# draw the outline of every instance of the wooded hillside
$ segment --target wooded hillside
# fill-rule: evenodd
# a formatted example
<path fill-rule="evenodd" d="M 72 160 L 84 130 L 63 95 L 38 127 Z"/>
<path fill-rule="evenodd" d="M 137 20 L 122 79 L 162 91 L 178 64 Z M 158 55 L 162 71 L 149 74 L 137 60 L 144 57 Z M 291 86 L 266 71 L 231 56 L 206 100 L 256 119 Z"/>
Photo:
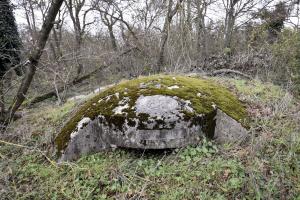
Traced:
<path fill-rule="evenodd" d="M 0 172 L 0 199 L 199 199 L 300 199 L 300 125 L 300 0 L 286 0 L 109 0 L 0 0 Z M 138 117 L 149 123 L 149 115 L 131 114 L 137 110 L 135 104 L 140 96 L 163 95 L 170 97 L 176 108 L 182 106 L 183 119 L 188 123 L 202 116 L 203 123 L 197 122 L 204 135 L 210 127 L 216 135 L 216 112 L 221 109 L 247 132 L 247 140 L 233 143 L 220 143 L 206 138 L 196 145 L 158 151 L 131 150 L 125 149 L 109 150 L 92 155 L 85 155 L 77 161 L 57 164 L 58 154 L 54 139 L 72 122 L 72 129 L 68 130 L 67 139 L 72 140 L 91 121 L 96 124 L 101 111 L 107 119 L 120 120 L 124 123 L 129 119 L 138 124 L 136 130 L 170 131 L 179 120 L 167 127 L 164 120 L 152 115 L 151 121 L 159 121 L 161 126 L 146 127 L 133 120 Z M 241 106 L 244 122 L 232 115 L 234 107 L 227 103 Z M 213 84 L 206 87 L 196 84 L 200 80 Z M 149 82 L 142 82 L 150 75 L 158 76 Z M 125 87 L 123 83 L 133 79 L 138 79 L 128 83 L 136 83 Z M 185 77 L 192 77 L 196 79 L 195 83 L 190 83 Z M 96 111 L 94 103 L 98 103 L 104 107 Z M 117 108 L 132 109 L 125 114 Z M 104 98 L 111 104 L 100 104 Z M 119 147 L 111 143 L 104 144 L 114 148 Z M 176 76 L 184 80 L 181 86 Z M 88 114 L 87 109 L 93 109 L 93 115 Z M 215 101 L 225 96 L 226 100 Z M 74 117 L 76 112 L 83 116 Z M 208 109 L 195 109 L 204 106 Z M 89 121 L 83 124 L 87 116 Z M 69 144 L 63 143 L 64 149 Z M 227 91 L 222 93 L 223 86 Z"/>

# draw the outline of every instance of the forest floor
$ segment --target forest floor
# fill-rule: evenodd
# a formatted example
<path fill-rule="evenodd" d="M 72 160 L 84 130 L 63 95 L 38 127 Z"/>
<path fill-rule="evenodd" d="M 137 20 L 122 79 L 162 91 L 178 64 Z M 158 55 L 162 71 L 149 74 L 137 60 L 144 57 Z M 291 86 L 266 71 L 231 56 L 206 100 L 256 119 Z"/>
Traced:
<path fill-rule="evenodd" d="M 251 117 L 250 140 L 244 144 L 228 144 L 220 145 L 205 139 L 201 144 L 171 151 L 137 151 L 125 149 L 117 149 L 83 157 L 76 162 L 57 164 L 53 144 L 54 139 L 62 126 L 66 121 L 72 110 L 78 106 L 80 102 L 70 101 L 60 106 L 48 103 L 34 108 L 24 110 L 24 117 L 13 123 L 4 136 L 0 136 L 0 199 L 167 199 L 296 199 L 300 199 L 300 105 L 293 96 L 280 87 L 254 80 L 250 81 L 227 78 L 213 78 L 238 95 L 241 100 L 246 103 L 248 111 Z"/>

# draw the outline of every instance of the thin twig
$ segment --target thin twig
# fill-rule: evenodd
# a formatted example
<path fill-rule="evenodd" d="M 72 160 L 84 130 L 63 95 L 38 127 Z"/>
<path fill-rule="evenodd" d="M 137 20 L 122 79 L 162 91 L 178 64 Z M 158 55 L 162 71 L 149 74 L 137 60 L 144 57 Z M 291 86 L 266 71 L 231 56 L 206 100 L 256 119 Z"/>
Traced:
<path fill-rule="evenodd" d="M 45 154 L 45 153 L 40 150 L 32 148 L 33 147 L 30 147 L 22 145 L 9 142 L 2 140 L 0 140 L 0 143 L 6 144 L 7 145 L 14 146 L 22 148 L 25 148 L 31 151 L 35 151 L 40 153 L 49 161 L 51 165 L 57 168 L 57 166 L 56 162 L 52 160 L 48 157 Z"/>

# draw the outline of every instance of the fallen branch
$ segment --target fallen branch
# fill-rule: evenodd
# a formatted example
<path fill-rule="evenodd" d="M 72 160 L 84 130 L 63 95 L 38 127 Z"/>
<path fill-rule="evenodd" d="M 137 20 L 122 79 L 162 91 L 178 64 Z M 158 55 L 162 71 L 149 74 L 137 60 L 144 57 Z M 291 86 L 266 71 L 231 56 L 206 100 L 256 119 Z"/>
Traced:
<path fill-rule="evenodd" d="M 41 102 L 45 100 L 53 97 L 57 97 L 57 94 L 63 92 L 65 89 L 75 85 L 79 84 L 88 79 L 93 75 L 99 71 L 106 69 L 108 66 L 109 65 L 104 65 L 83 76 L 72 81 L 63 86 L 57 88 L 41 95 L 36 97 L 27 104 L 30 106 L 31 106 L 37 103 Z"/>
<path fill-rule="evenodd" d="M 216 76 L 222 74 L 235 74 L 243 77 L 249 79 L 253 79 L 252 77 L 246 74 L 236 70 L 226 69 L 222 69 L 214 71 L 209 75 L 214 76 Z"/>
<path fill-rule="evenodd" d="M 116 57 L 118 58 L 111 59 L 111 60 L 108 64 L 104 65 L 101 66 L 85 75 L 70 82 L 65 85 L 52 90 L 41 95 L 36 97 L 27 104 L 30 106 L 31 106 L 37 103 L 41 102 L 45 100 L 53 97 L 57 97 L 57 94 L 63 92 L 65 89 L 73 86 L 79 84 L 88 79 L 93 75 L 98 72 L 106 69 L 112 64 L 116 61 L 121 57 L 133 51 L 141 51 L 136 47 L 135 47 L 125 50 Z"/>
<path fill-rule="evenodd" d="M 8 115 L 5 117 L 4 124 L 9 124 L 11 120 L 12 117 L 23 103 L 25 99 L 27 93 L 35 74 L 40 58 L 42 55 L 45 46 L 49 36 L 50 32 L 52 29 L 56 16 L 59 11 L 62 4 L 63 4 L 63 0 L 53 0 L 49 8 L 44 21 L 40 30 L 37 38 L 36 45 L 32 46 L 29 57 L 28 58 L 24 65 L 25 68 L 26 66 L 26 72 L 22 80 L 22 82 L 18 89 L 16 94 L 8 110 Z"/>
<path fill-rule="evenodd" d="M 9 142 L 2 140 L 0 140 L 0 144 L 8 145 L 21 148 L 24 148 L 30 151 L 34 151 L 39 153 L 43 155 L 49 162 L 51 165 L 57 168 L 57 166 L 56 162 L 52 160 L 42 151 L 38 149 L 36 149 L 32 147 L 22 145 Z"/>

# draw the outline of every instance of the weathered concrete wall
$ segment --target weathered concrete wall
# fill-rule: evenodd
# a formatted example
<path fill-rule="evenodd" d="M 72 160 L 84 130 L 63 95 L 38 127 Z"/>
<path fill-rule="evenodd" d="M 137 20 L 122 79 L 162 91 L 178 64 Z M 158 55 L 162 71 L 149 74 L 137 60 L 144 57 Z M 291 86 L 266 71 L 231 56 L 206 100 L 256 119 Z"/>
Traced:
<path fill-rule="evenodd" d="M 192 144 L 197 144 L 203 136 L 207 136 L 221 143 L 228 142 L 241 142 L 247 135 L 247 131 L 237 120 L 243 120 L 246 116 L 246 112 L 243 106 L 238 99 L 225 88 L 210 81 L 180 76 L 162 76 L 158 76 L 146 77 L 122 83 L 100 93 L 87 101 L 66 124 L 56 139 L 57 148 L 61 161 L 77 159 L 81 155 L 100 151 L 106 149 L 118 147 L 149 149 L 180 148 Z"/>

